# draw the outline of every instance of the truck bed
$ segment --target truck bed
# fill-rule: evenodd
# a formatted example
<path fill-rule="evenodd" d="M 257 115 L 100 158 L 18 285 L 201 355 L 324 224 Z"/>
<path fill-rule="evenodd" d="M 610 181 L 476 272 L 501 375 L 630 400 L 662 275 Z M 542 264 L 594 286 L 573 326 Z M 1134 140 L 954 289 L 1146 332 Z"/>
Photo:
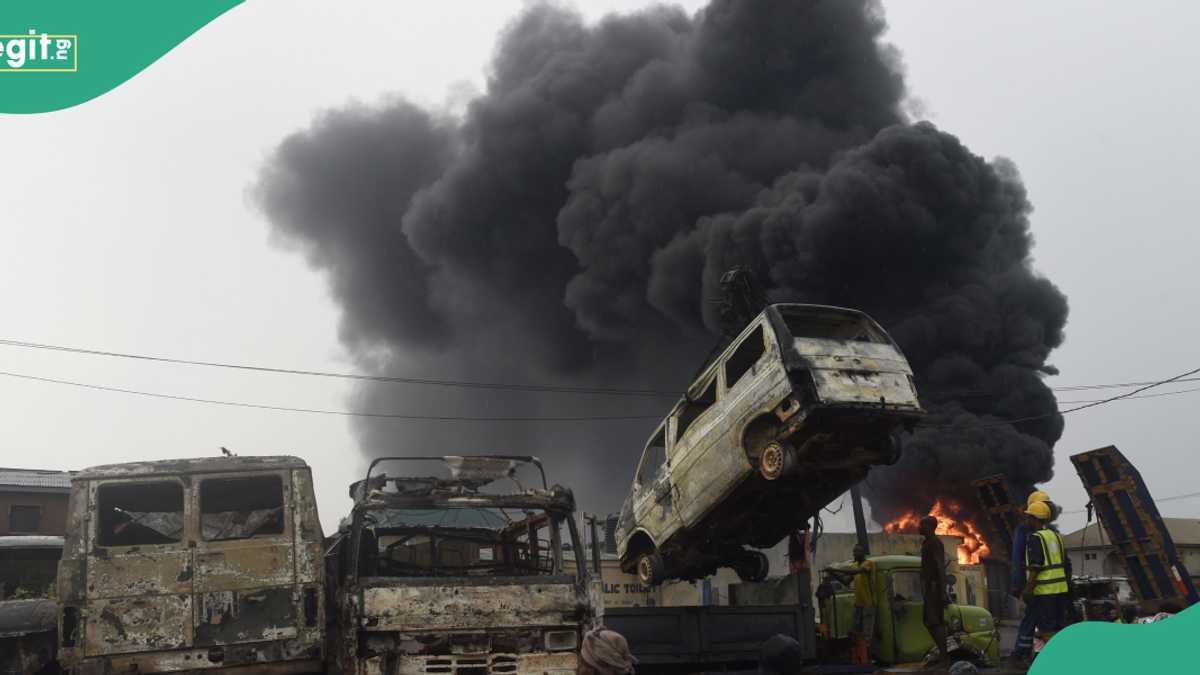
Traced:
<path fill-rule="evenodd" d="M 753 665 L 757 663 L 762 644 L 777 633 L 787 635 L 799 641 L 808 658 L 815 658 L 814 608 L 797 605 L 785 606 L 747 606 L 743 607 L 709 606 L 605 608 L 604 625 L 626 637 L 633 653 L 642 665 L 732 666 L 739 664 Z"/>

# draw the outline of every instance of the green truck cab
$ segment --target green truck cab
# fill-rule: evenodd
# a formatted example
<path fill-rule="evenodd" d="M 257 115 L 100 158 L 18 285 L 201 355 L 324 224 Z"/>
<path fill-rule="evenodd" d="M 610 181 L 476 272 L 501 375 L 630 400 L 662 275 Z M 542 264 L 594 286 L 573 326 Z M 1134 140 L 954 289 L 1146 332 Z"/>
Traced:
<path fill-rule="evenodd" d="M 885 555 L 869 557 L 875 563 L 877 585 L 875 591 L 877 602 L 875 633 L 871 642 L 871 654 L 878 662 L 888 665 L 921 661 L 934 646 L 932 638 L 923 624 L 919 557 L 910 555 Z M 999 662 L 999 633 L 992 615 L 984 608 L 962 604 L 950 604 L 945 611 L 945 620 L 950 635 L 948 647 L 952 654 L 959 653 L 994 664 Z M 830 640 L 849 637 L 853 621 L 854 591 L 828 573 L 823 573 L 821 587 L 818 591 L 820 618 Z M 853 563 L 845 562 L 831 566 L 836 570 L 853 570 Z"/>

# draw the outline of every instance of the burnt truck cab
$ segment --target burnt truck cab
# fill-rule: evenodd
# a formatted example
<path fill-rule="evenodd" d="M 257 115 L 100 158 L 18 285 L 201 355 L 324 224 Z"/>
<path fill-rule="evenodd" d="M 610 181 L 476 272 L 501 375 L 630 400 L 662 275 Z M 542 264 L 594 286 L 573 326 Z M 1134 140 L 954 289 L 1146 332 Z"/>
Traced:
<path fill-rule="evenodd" d="M 769 547 L 805 524 L 824 506 L 864 477 L 872 465 L 894 463 L 899 457 L 898 429 L 910 427 L 923 415 L 908 362 L 886 331 L 868 316 L 856 310 L 818 305 L 778 304 L 768 306 L 707 365 L 647 442 L 618 522 L 618 551 L 624 571 L 637 573 L 643 584 L 656 584 L 668 578 L 696 579 L 713 573 L 720 566 L 732 566 L 744 580 L 759 581 L 768 574 L 765 555 L 742 546 Z"/>
<path fill-rule="evenodd" d="M 365 479 L 350 486 L 355 504 L 348 522 L 329 545 L 337 614 L 336 659 L 340 673 L 360 675 L 444 673 L 448 675 L 565 675 L 576 672 L 582 634 L 592 627 L 596 616 L 575 519 L 573 493 L 560 486 L 547 487 L 540 460 L 530 457 L 488 456 L 388 458 L 374 461 Z M 377 462 L 398 460 L 445 462 L 450 478 L 370 476 Z M 532 464 L 541 476 L 541 487 L 525 488 L 517 480 L 517 469 Z"/>
<path fill-rule="evenodd" d="M 64 551 L 58 570 L 59 618 L 59 660 L 65 671 L 82 675 L 212 670 L 224 673 L 317 673 L 323 671 L 324 615 L 323 539 L 309 467 L 299 458 L 281 456 L 204 458 L 107 465 L 84 470 L 72 478 Z"/>

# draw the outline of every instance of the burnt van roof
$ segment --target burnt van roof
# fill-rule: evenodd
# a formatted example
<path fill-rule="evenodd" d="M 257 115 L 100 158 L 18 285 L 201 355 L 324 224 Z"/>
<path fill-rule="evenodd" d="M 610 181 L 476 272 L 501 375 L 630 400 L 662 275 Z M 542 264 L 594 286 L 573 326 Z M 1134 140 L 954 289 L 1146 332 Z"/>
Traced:
<path fill-rule="evenodd" d="M 192 458 L 162 460 L 101 465 L 87 468 L 72 477 L 72 481 L 89 480 L 103 478 L 120 478 L 161 475 L 192 474 L 309 468 L 305 461 L 295 456 L 243 456 Z"/>

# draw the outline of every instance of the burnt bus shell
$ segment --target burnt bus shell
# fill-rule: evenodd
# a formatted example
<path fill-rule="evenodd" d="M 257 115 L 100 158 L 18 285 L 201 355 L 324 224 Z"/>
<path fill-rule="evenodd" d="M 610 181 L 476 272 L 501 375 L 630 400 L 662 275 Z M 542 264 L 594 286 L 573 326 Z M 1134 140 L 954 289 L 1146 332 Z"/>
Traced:
<path fill-rule="evenodd" d="M 309 468 L 300 458 L 281 456 L 190 459 L 108 465 L 86 469 L 73 477 L 63 558 L 59 566 L 59 660 L 65 671 L 83 674 L 218 671 L 225 673 L 315 673 L 323 671 L 324 605 L 323 539 Z"/>

